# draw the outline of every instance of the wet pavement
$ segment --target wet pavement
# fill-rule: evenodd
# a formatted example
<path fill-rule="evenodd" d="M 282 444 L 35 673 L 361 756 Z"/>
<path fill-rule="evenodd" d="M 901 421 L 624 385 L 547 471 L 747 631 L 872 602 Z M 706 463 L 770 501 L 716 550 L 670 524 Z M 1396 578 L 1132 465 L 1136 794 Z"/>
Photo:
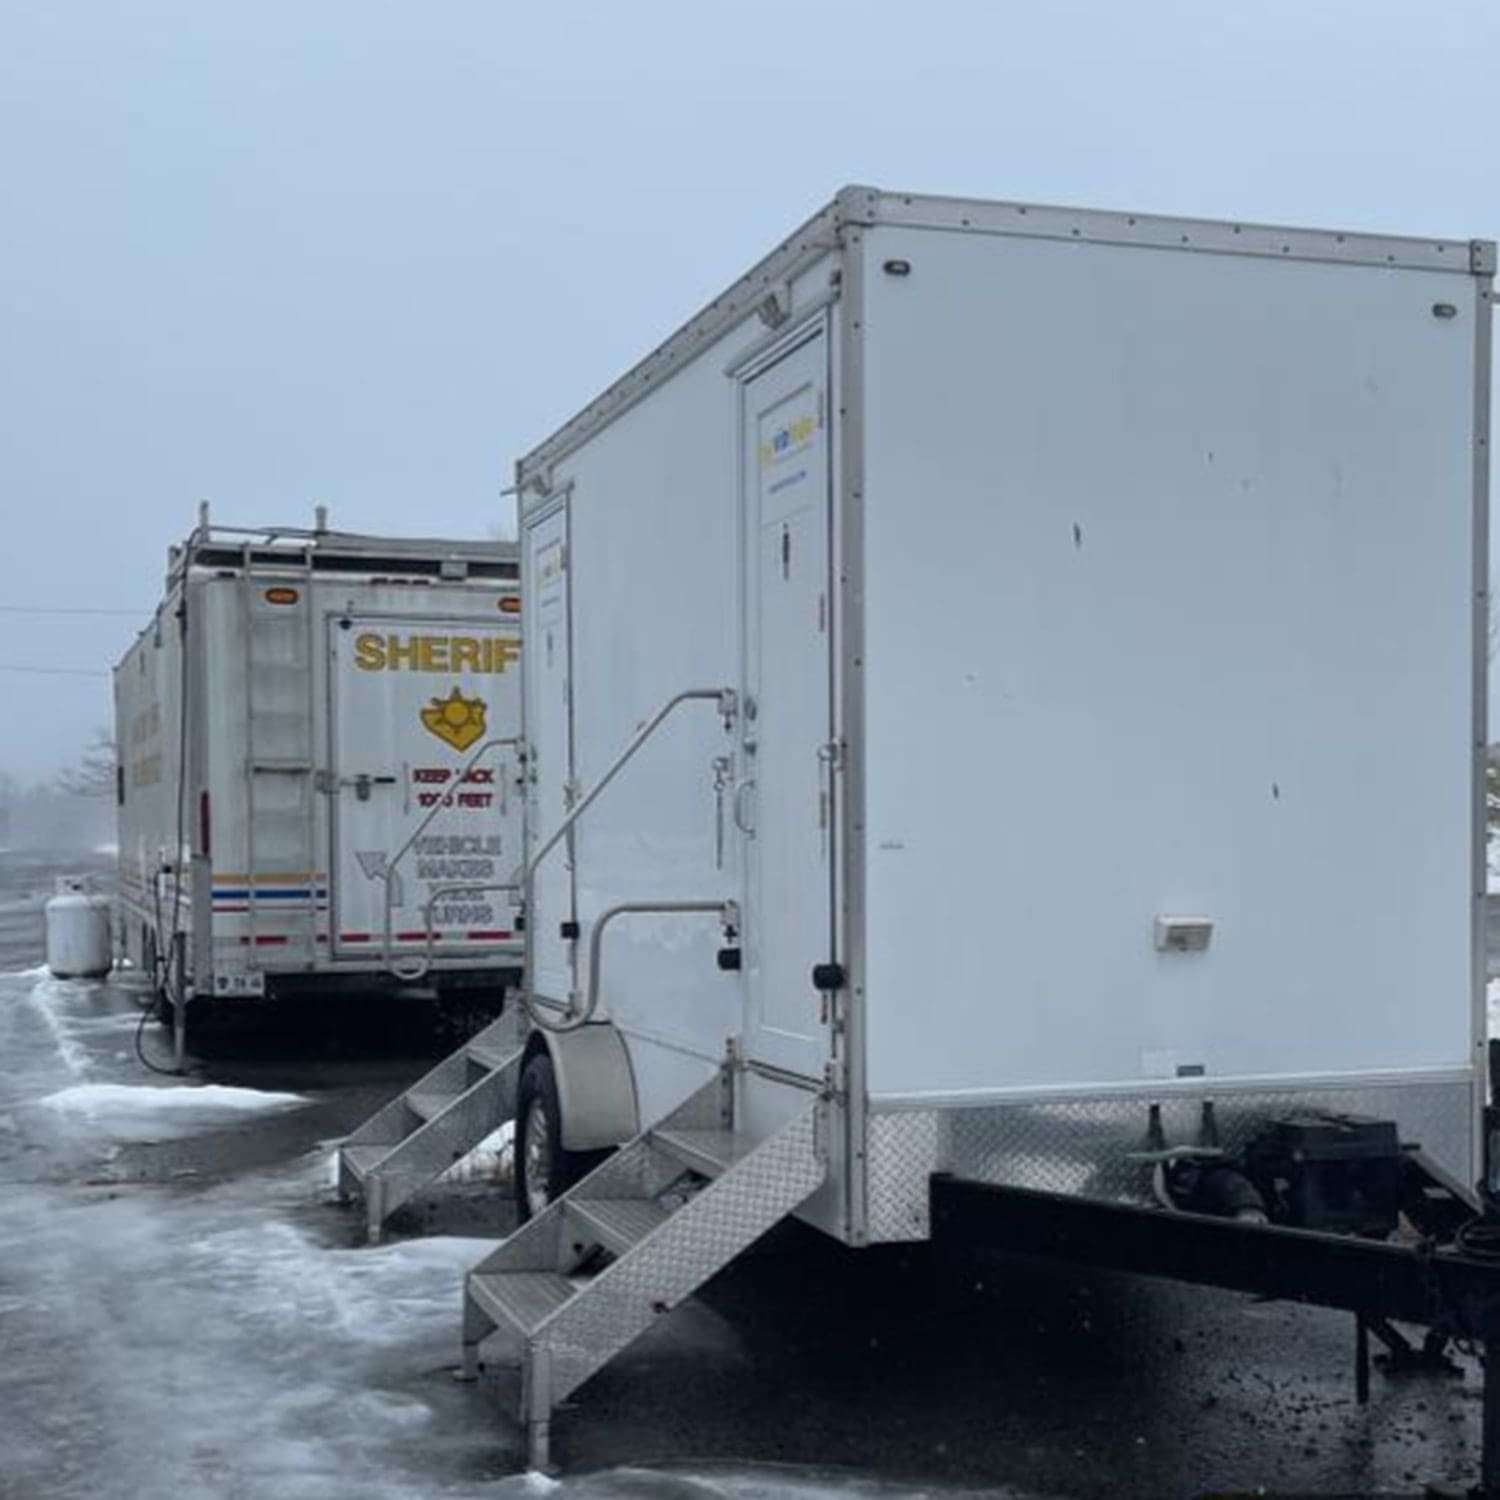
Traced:
<path fill-rule="evenodd" d="M 255 1037 L 195 1067 L 186 1083 L 147 1074 L 133 1052 L 138 993 L 127 983 L 57 983 L 40 971 L 40 909 L 56 862 L 0 854 L 0 1496 L 17 1500 L 177 1497 L 565 1496 L 1186 1496 L 1230 1491 L 1322 1495 L 1417 1494 L 1425 1483 L 1468 1479 L 1477 1460 L 1479 1376 L 1471 1360 L 1456 1377 L 1376 1375 L 1369 1407 L 1354 1404 L 1351 1318 L 1208 1290 L 930 1249 L 850 1253 L 803 1231 L 780 1235 L 666 1319 L 579 1392 L 554 1425 L 562 1483 L 520 1474 L 515 1348 L 497 1337 L 477 1387 L 454 1382 L 462 1273 L 510 1223 L 504 1188 L 479 1180 L 431 1192 L 381 1248 L 361 1246 L 356 1215 L 333 1201 L 330 1144 L 426 1068 L 447 1043 L 412 1012 L 345 1011 L 287 1034 Z M 165 1037 L 149 1026 L 142 1040 L 165 1061 Z"/>

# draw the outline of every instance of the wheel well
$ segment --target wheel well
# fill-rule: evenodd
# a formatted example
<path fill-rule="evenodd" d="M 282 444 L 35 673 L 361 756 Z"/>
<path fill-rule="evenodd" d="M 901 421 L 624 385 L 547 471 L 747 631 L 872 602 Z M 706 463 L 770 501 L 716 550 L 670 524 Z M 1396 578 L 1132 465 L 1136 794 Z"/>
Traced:
<path fill-rule="evenodd" d="M 621 1035 L 613 1025 L 604 1021 L 565 1033 L 550 1033 L 534 1027 L 522 1053 L 521 1072 L 539 1052 L 550 1056 L 557 1085 L 562 1117 L 562 1143 L 569 1151 L 590 1151 L 619 1145 L 639 1133 L 639 1114 L 632 1067 Z"/>

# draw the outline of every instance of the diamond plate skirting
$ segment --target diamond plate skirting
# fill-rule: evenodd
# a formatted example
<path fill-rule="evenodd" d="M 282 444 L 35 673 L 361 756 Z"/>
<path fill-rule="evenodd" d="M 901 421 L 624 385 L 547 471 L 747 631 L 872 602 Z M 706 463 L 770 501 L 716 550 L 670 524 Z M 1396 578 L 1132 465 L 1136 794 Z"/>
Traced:
<path fill-rule="evenodd" d="M 1197 1144 L 1202 1101 L 1213 1100 L 1220 1143 L 1232 1151 L 1272 1117 L 1310 1109 L 1396 1119 L 1405 1142 L 1416 1143 L 1460 1181 L 1474 1181 L 1474 1092 L 1467 1079 L 1394 1083 L 1257 1092 L 1237 1091 L 1188 1097 L 1149 1093 L 937 1109 L 904 1109 L 872 1114 L 868 1126 L 868 1223 L 871 1242 L 927 1239 L 930 1233 L 927 1180 L 938 1170 L 987 1182 L 1113 1201 L 1139 1201 L 1149 1195 L 1149 1169 L 1129 1157 L 1145 1147 L 1149 1105 L 1159 1103 L 1168 1145 Z"/>

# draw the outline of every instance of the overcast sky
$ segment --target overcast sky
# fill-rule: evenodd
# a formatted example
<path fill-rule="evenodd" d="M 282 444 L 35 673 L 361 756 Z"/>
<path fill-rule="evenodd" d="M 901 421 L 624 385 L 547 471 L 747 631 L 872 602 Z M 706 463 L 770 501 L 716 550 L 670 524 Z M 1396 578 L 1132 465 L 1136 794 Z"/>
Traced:
<path fill-rule="evenodd" d="M 485 535 L 502 517 L 497 495 L 512 462 L 845 183 L 1455 237 L 1500 236 L 1500 5 L 1493 0 L 1300 0 L 971 3 L 505 3 L 501 0 L 0 0 L 0 630 L 0 664 L 104 671 L 134 633 L 131 617 L 16 614 L 21 605 L 147 611 L 157 598 L 166 543 L 188 529 L 200 496 L 227 522 L 306 521 L 320 499 L 348 529 Z M 35 778 L 66 761 L 110 714 L 107 678 L 26 675 L 0 670 L 0 769 Z"/>

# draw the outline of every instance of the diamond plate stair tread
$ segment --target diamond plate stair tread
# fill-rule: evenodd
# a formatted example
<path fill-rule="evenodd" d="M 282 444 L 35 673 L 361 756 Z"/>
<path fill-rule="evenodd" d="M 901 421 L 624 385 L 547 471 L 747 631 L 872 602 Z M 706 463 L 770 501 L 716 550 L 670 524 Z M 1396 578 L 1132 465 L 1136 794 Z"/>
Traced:
<path fill-rule="evenodd" d="M 655 1130 L 649 1135 L 652 1141 L 685 1165 L 710 1177 L 716 1177 L 754 1150 L 758 1143 L 751 1138 L 726 1129 L 679 1129 Z"/>
<path fill-rule="evenodd" d="M 625 1253 L 671 1217 L 668 1211 L 649 1199 L 569 1199 L 571 1208 L 604 1247 L 617 1254 Z"/>
<path fill-rule="evenodd" d="M 362 1183 L 371 1172 L 395 1147 L 396 1143 L 342 1147 L 341 1152 L 342 1160 Z"/>
<path fill-rule="evenodd" d="M 564 1276 L 556 1272 L 534 1271 L 502 1271 L 485 1274 L 471 1273 L 468 1279 L 469 1294 L 490 1316 L 511 1326 L 524 1334 L 529 1334 L 549 1316 L 573 1297 L 578 1288 Z"/>
<path fill-rule="evenodd" d="M 404 1096 L 409 1107 L 424 1120 L 431 1121 L 461 1095 L 451 1093 L 413 1091 Z"/>
<path fill-rule="evenodd" d="M 476 1063 L 493 1071 L 497 1070 L 519 1054 L 522 1048 L 518 1045 L 495 1042 L 470 1042 L 466 1049 L 468 1057 Z"/>

